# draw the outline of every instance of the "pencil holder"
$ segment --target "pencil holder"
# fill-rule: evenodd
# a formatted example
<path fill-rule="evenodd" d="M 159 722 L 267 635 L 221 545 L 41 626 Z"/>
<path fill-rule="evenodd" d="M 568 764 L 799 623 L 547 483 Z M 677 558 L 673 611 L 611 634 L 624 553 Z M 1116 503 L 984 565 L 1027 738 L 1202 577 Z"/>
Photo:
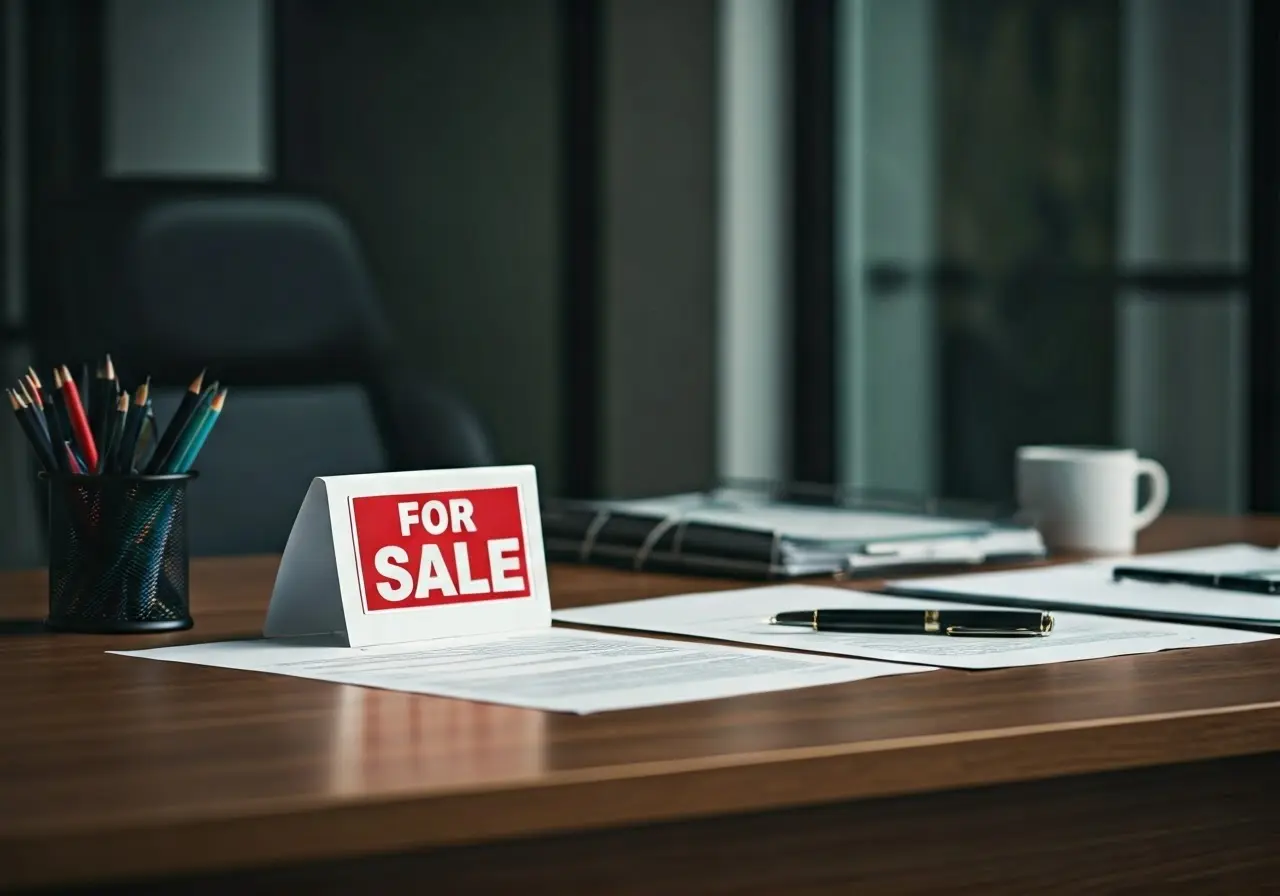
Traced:
<path fill-rule="evenodd" d="M 188 585 L 189 555 L 185 507 L 187 486 L 196 473 L 165 475 L 89 475 L 41 474 L 48 484 L 49 512 L 49 611 L 45 626 L 53 630 L 88 633 L 151 633 L 191 628 Z"/>

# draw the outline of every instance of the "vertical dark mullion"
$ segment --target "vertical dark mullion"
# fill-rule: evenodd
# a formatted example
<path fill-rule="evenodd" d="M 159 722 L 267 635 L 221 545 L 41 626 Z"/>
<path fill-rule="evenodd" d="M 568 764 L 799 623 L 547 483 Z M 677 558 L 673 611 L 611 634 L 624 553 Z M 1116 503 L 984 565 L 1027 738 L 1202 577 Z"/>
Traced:
<path fill-rule="evenodd" d="M 16 6 L 6 9 L 0 8 L 0 215 L 19 198 L 10 194 L 8 167 L 12 162 L 10 155 L 10 144 L 16 137 L 8 131 L 10 112 L 9 98 L 12 87 L 8 81 L 9 68 L 12 61 L 9 55 L 9 42 L 12 30 L 17 25 Z M 0 281 L 1 301 L 5 303 L 5 313 L 0 316 L 0 358 L 6 357 L 12 343 L 18 338 L 17 321 L 11 319 L 8 310 L 8 303 L 12 298 L 8 295 L 10 270 L 18 263 L 11 255 L 15 242 L 14 234 L 0 233 Z M 13 39 L 22 40 L 22 35 L 12 34 Z M 7 227 L 7 218 L 0 227 Z"/>
<path fill-rule="evenodd" d="M 792 442 L 792 475 L 798 482 L 835 483 L 837 474 L 835 205 L 836 185 L 836 76 L 835 58 L 836 0 L 797 0 L 794 7 L 792 43 L 792 304 L 793 311 Z"/>
<path fill-rule="evenodd" d="M 601 206 L 603 141 L 602 96 L 602 15 L 599 0 L 561 0 L 562 84 L 561 154 L 559 176 L 561 187 L 561 272 L 563 293 L 561 406 L 562 482 L 566 497 L 595 497 L 600 484 L 601 378 L 603 373 L 600 355 L 602 270 L 601 266 L 603 214 Z"/>
<path fill-rule="evenodd" d="M 1249 440 L 1250 510 L 1270 512 L 1280 510 L 1280 367 L 1275 360 L 1280 343 L 1280 132 L 1277 125 L 1280 106 L 1280 5 L 1272 0 L 1252 0 L 1251 7 L 1251 40 L 1249 215 L 1251 285 L 1249 297 L 1250 321 L 1250 436 Z"/>
<path fill-rule="evenodd" d="M 68 317 L 66 297 L 85 292 L 94 267 L 84 260 L 94 246 L 92 236 L 103 167 L 106 79 L 104 6 L 72 0 L 43 0 L 26 4 L 25 54 L 27 102 L 26 162 L 27 178 L 27 331 L 32 334 L 38 361 L 45 365 L 51 359 L 41 356 L 53 344 L 67 338 L 76 343 L 93 322 Z M 67 258 L 77 258 L 77 265 L 67 265 Z"/>
<path fill-rule="evenodd" d="M 304 71 L 307 67 L 306 46 L 299 38 L 304 11 L 296 0 L 275 0 L 270 7 L 270 80 L 269 91 L 271 107 L 272 179 L 280 183 L 291 183 L 298 153 L 305 145 L 305 137 L 309 132 L 306 112 Z"/>

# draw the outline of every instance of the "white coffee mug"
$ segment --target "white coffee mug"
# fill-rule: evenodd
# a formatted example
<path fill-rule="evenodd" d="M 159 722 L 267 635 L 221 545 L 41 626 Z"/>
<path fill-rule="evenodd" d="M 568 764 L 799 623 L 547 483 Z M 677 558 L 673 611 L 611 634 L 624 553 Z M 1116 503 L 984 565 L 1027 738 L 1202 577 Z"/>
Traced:
<path fill-rule="evenodd" d="M 1135 450 L 1057 446 L 1024 446 L 1017 450 L 1016 481 L 1020 515 L 1039 529 L 1048 550 L 1106 555 L 1129 555 L 1134 551 L 1137 532 L 1149 526 L 1164 511 L 1169 495 L 1169 480 L 1165 468 L 1155 460 L 1139 457 Z M 1150 496 L 1143 507 L 1137 510 L 1138 480 L 1143 477 L 1150 479 Z"/>

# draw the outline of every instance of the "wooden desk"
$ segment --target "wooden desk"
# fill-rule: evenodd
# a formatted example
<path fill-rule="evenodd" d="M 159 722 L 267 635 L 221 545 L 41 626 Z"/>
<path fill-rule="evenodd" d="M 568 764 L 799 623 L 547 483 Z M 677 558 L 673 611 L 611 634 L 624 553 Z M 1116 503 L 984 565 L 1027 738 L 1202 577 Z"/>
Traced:
<path fill-rule="evenodd" d="M 137 881 L 128 892 L 148 892 L 157 878 L 184 879 L 185 893 L 293 886 L 341 893 L 399 884 L 411 892 L 499 892 L 556 886 L 559 892 L 855 892 L 1094 892 L 1160 884 L 1165 891 L 1273 892 L 1280 863 L 1274 844 L 1280 776 L 1273 754 L 1280 748 L 1280 641 L 992 672 L 947 671 L 724 701 L 579 718 L 272 676 L 105 656 L 103 650 L 258 632 L 275 568 L 272 557 L 198 562 L 193 570 L 196 629 L 181 636 L 125 638 L 9 634 L 0 639 L 0 882 L 9 888 Z M 553 572 L 555 604 L 566 606 L 734 584 L 563 567 Z M 1146 549 L 1240 540 L 1280 543 L 1280 521 L 1182 519 L 1163 522 L 1145 542 Z M 0 576 L 4 616 L 37 618 L 44 598 L 40 574 Z"/>

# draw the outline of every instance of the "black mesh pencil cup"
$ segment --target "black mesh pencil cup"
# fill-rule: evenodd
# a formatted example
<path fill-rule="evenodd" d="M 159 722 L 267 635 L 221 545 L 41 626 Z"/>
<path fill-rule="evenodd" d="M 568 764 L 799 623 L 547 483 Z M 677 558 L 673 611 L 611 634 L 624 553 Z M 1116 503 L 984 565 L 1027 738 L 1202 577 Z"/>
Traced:
<path fill-rule="evenodd" d="M 188 583 L 189 554 L 186 519 L 186 487 L 196 474 L 87 476 L 60 474 L 41 474 L 48 484 L 49 510 L 49 612 L 45 625 L 53 630 L 92 633 L 151 633 L 191 628 Z"/>

